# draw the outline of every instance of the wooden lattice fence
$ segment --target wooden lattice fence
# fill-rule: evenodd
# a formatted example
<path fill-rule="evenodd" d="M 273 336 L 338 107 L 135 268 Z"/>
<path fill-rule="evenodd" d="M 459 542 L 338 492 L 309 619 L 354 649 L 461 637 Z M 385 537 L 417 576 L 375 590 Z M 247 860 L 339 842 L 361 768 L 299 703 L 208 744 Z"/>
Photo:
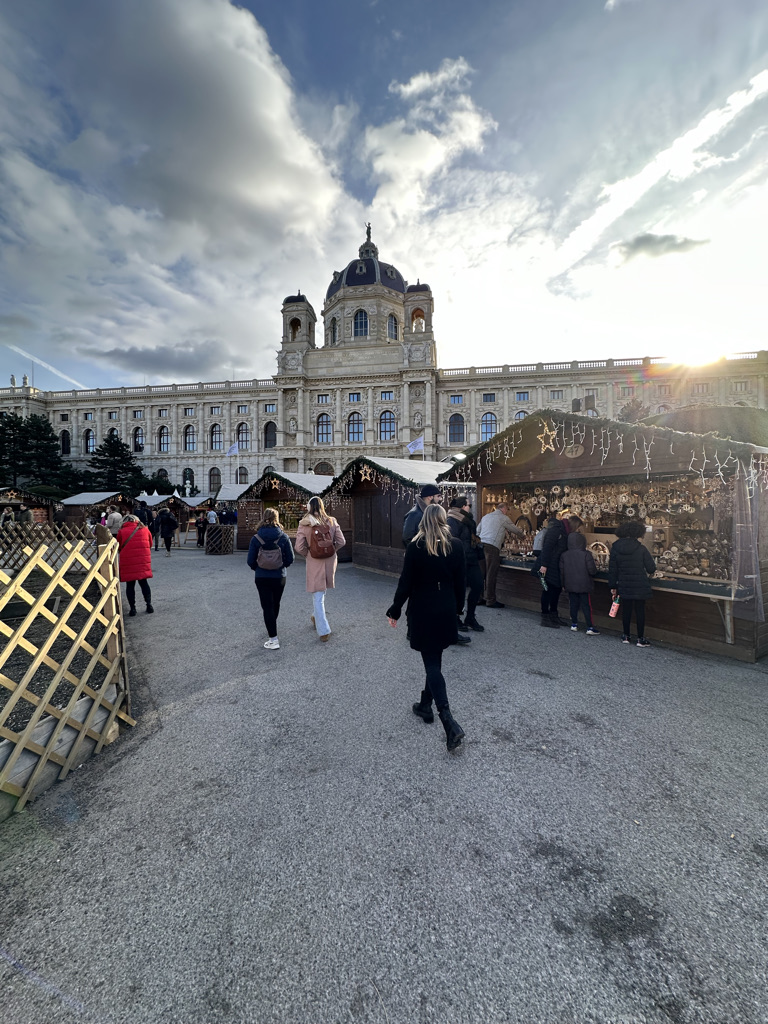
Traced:
<path fill-rule="evenodd" d="M 83 540 L 83 552 L 91 562 L 95 560 L 97 543 L 94 530 L 85 524 L 79 525 L 68 524 L 52 526 L 46 523 L 23 524 L 13 523 L 0 527 L 0 568 L 12 574 L 21 569 L 27 562 L 26 547 L 36 549 L 44 544 L 48 546 L 46 561 L 50 567 L 57 568 L 65 561 L 73 544 Z"/>
<path fill-rule="evenodd" d="M 234 535 L 235 529 L 234 525 L 224 524 L 210 524 L 206 530 L 205 541 L 205 551 L 207 555 L 221 555 L 232 554 L 234 550 Z"/>
<path fill-rule="evenodd" d="M 51 527 L 49 542 L 32 547 L 14 530 L 18 544 L 3 550 L 0 572 L 0 702 L 0 820 L 14 800 L 16 811 L 57 777 L 62 780 L 73 767 L 117 737 L 119 722 L 130 727 L 136 723 L 130 715 L 130 694 L 121 608 L 116 542 L 99 527 L 98 543 L 89 529 L 87 537 L 73 537 L 79 530 Z"/>

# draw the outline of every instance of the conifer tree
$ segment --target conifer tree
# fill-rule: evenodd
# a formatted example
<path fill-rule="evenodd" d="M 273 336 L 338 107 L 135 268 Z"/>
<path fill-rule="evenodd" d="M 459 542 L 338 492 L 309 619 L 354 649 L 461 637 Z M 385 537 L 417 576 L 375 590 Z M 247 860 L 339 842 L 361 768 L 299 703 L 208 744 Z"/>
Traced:
<path fill-rule="evenodd" d="M 45 416 L 31 415 L 24 421 L 23 436 L 25 448 L 23 458 L 23 474 L 34 483 L 49 484 L 54 482 L 61 473 L 63 465 L 58 438 L 50 422 Z"/>
<path fill-rule="evenodd" d="M 136 490 L 143 474 L 129 446 L 122 441 L 116 434 L 110 434 L 94 452 L 88 464 L 94 472 L 97 485 L 108 491 Z"/>
<path fill-rule="evenodd" d="M 17 486 L 19 476 L 24 476 L 25 470 L 24 462 L 25 434 L 24 419 L 14 412 L 0 416 L 0 484 Z"/>

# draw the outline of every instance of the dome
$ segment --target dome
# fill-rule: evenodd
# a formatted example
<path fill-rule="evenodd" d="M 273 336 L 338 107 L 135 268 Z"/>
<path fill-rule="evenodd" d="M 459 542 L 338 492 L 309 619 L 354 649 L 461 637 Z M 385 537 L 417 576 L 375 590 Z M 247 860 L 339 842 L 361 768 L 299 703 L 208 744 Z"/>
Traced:
<path fill-rule="evenodd" d="M 414 285 L 409 285 L 406 290 L 408 293 L 421 292 L 429 292 L 430 288 L 428 284 L 418 282 Z"/>
<path fill-rule="evenodd" d="M 335 272 L 326 293 L 327 301 L 343 287 L 352 287 L 379 284 L 401 294 L 405 294 L 406 288 L 405 281 L 400 273 L 394 266 L 379 261 L 377 248 L 370 238 L 370 226 L 369 224 L 366 241 L 359 249 L 359 257 L 349 263 L 343 271 Z"/>
<path fill-rule="evenodd" d="M 286 305 L 296 303 L 306 302 L 307 300 L 305 295 L 300 293 L 296 295 L 291 295 L 284 298 L 283 304 Z"/>

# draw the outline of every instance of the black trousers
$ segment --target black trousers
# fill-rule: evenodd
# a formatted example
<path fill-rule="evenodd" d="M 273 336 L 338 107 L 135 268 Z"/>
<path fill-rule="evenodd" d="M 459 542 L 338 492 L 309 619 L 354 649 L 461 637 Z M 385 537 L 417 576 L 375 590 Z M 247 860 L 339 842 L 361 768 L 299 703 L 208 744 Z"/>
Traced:
<path fill-rule="evenodd" d="M 469 589 L 467 599 L 467 619 L 472 620 L 475 616 L 475 612 L 478 602 L 482 596 L 484 583 L 482 571 L 480 565 L 473 553 L 469 557 L 466 568 L 466 579 Z"/>
<path fill-rule="evenodd" d="M 167 551 L 170 552 L 172 544 L 173 539 L 173 535 L 162 538 L 164 542 Z"/>
<path fill-rule="evenodd" d="M 130 609 L 135 607 L 135 591 L 136 581 L 131 580 L 126 583 L 126 594 Z M 147 578 L 138 580 L 142 595 L 147 605 L 151 604 L 151 591 Z"/>
<path fill-rule="evenodd" d="M 443 651 L 438 649 L 420 651 L 426 674 L 426 680 L 424 689 L 428 699 L 434 701 L 438 711 L 449 708 L 445 680 L 441 670 Z"/>
<path fill-rule="evenodd" d="M 578 614 L 581 609 L 587 628 L 593 627 L 590 593 L 576 593 L 570 592 L 569 596 L 571 623 L 575 625 L 578 621 Z"/>
<path fill-rule="evenodd" d="M 277 619 L 279 615 L 281 601 L 286 583 L 286 577 L 279 578 L 257 578 L 255 582 L 258 591 L 265 624 L 269 637 L 274 639 L 277 635 Z"/>
<path fill-rule="evenodd" d="M 541 603 L 541 608 L 542 614 L 557 615 L 557 608 L 560 595 L 562 591 L 562 587 L 555 587 L 550 584 L 545 592 L 542 588 Z"/>
<path fill-rule="evenodd" d="M 625 635 L 630 635 L 632 614 L 634 607 L 638 637 L 644 637 L 645 623 L 645 600 L 633 599 L 626 599 L 622 598 L 620 605 L 622 612 L 623 630 Z"/>

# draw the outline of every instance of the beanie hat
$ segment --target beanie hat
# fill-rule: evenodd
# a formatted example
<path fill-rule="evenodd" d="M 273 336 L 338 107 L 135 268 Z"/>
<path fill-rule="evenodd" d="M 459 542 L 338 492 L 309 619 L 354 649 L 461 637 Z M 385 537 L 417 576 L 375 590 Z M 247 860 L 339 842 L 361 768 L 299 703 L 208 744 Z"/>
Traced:
<path fill-rule="evenodd" d="M 440 489 L 436 485 L 432 484 L 426 484 L 421 488 L 420 496 L 423 498 L 440 494 Z"/>

